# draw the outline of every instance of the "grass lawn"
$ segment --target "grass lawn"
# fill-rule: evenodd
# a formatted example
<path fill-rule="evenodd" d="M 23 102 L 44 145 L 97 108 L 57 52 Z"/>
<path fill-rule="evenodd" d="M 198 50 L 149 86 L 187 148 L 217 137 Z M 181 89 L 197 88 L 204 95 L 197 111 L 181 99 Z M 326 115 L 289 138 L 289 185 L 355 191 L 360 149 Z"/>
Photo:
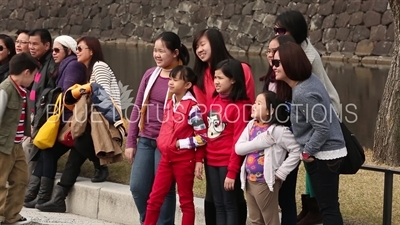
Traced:
<path fill-rule="evenodd" d="M 379 173 L 370 171 L 361 170 L 355 175 L 342 175 L 340 181 L 340 198 L 341 210 L 344 218 L 347 225 L 374 225 L 382 223 L 383 197 L 383 191 L 384 177 L 383 173 Z M 110 176 L 108 180 L 117 183 L 129 184 L 129 181 L 131 165 L 127 161 L 109 165 Z M 400 176 L 394 175 L 393 205 L 392 224 L 400 224 Z M 300 197 L 305 189 L 305 178 L 303 165 L 301 165 L 298 176 L 297 189 L 297 195 L 298 207 L 300 210 Z M 196 197 L 203 197 L 205 193 L 205 181 L 196 180 L 194 190 Z M 81 176 L 87 177 L 91 177 L 94 171 L 93 166 L 88 160 L 83 166 Z M 366 164 L 371 165 L 377 165 L 372 162 L 372 151 L 366 150 L 367 160 Z M 65 156 L 59 160 L 59 170 L 62 171 L 64 165 L 67 157 Z"/>

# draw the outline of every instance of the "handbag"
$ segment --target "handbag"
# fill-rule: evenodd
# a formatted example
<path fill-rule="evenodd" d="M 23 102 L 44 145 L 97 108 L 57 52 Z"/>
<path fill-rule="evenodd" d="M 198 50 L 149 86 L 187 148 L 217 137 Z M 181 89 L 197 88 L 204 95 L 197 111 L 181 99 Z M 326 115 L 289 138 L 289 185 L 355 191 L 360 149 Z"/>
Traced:
<path fill-rule="evenodd" d="M 58 134 L 60 122 L 61 115 L 63 110 L 62 103 L 62 93 L 60 93 L 57 98 L 54 108 L 53 115 L 51 115 L 39 130 L 33 141 L 33 144 L 38 148 L 42 150 L 44 150 L 53 147 L 56 141 Z"/>
<path fill-rule="evenodd" d="M 341 165 L 340 174 L 356 174 L 357 172 L 361 167 L 365 161 L 365 155 L 364 150 L 359 142 L 353 133 L 348 129 L 344 123 L 340 123 L 340 124 L 344 139 L 347 150 L 347 155 L 343 160 Z"/>
<path fill-rule="evenodd" d="M 57 141 L 64 145 L 68 147 L 73 147 L 74 145 L 74 138 L 72 137 L 71 126 L 71 122 L 72 116 L 71 116 L 66 123 L 61 129 L 58 134 L 58 136 Z"/>

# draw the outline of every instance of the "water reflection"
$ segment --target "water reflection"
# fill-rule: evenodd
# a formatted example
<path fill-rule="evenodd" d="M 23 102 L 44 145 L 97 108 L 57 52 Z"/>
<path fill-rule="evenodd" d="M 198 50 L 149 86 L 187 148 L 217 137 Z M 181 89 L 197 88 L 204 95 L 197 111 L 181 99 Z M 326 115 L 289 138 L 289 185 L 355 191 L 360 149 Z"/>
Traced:
<path fill-rule="evenodd" d="M 368 68 L 351 64 L 335 63 L 325 63 L 325 67 L 329 76 L 338 92 L 343 105 L 353 104 L 357 107 L 348 110 L 357 113 L 357 119 L 355 123 L 348 124 L 348 126 L 356 135 L 361 143 L 368 148 L 372 148 L 373 144 L 373 135 L 375 124 L 377 114 L 389 68 L 387 67 Z M 128 48 L 123 45 L 104 45 L 103 48 L 106 60 L 109 63 L 117 77 L 125 85 L 129 85 L 129 89 L 133 89 L 132 96 L 136 95 L 137 90 L 142 76 L 147 69 L 155 65 L 152 56 L 152 48 Z M 259 77 L 263 76 L 267 67 L 265 58 L 258 56 L 250 56 L 240 55 L 235 57 L 250 64 L 256 83 L 256 90 L 258 94 L 262 89 L 262 83 L 258 81 Z M 343 110 L 343 115 L 349 120 L 354 120 L 355 116 Z M 193 56 L 190 65 L 193 65 Z"/>

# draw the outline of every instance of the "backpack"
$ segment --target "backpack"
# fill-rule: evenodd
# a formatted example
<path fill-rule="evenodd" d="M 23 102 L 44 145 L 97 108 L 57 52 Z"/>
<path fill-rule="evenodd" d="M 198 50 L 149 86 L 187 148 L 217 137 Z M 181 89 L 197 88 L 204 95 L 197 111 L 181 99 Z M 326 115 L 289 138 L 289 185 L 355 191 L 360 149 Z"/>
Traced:
<path fill-rule="evenodd" d="M 340 174 L 356 174 L 357 172 L 361 167 L 365 161 L 365 155 L 364 150 L 353 133 L 346 127 L 344 123 L 341 122 L 340 124 L 342 131 L 345 143 L 347 150 L 347 155 L 343 160 L 342 164 L 341 165 Z"/>
<path fill-rule="evenodd" d="M 45 88 L 42 92 L 38 100 L 37 100 L 35 108 L 36 108 L 36 112 L 33 120 L 32 123 L 33 128 L 32 137 L 33 138 L 35 137 L 38 131 L 52 114 L 53 114 L 54 109 L 54 105 L 56 102 L 57 98 L 62 91 L 62 87 L 57 87 L 55 88 Z"/>

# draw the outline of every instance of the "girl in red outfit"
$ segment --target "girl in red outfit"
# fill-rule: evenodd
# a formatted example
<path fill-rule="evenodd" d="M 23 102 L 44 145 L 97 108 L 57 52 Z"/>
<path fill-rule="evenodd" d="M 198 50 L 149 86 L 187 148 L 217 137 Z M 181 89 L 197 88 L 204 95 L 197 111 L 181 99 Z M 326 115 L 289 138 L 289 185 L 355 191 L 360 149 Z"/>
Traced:
<path fill-rule="evenodd" d="M 168 101 L 165 108 L 163 122 L 157 142 L 157 146 L 162 155 L 158 168 L 150 197 L 147 203 L 147 210 L 144 225 L 156 225 L 160 213 L 160 209 L 169 190 L 174 180 L 176 181 L 178 190 L 180 205 L 183 214 L 182 225 L 194 225 L 195 217 L 195 210 L 193 200 L 194 173 L 198 179 L 203 179 L 201 178 L 203 164 L 205 139 L 207 135 L 206 127 L 196 100 L 192 93 L 192 86 L 196 81 L 197 78 L 193 70 L 186 66 L 177 66 L 171 71 L 168 84 L 170 93 L 172 93 L 172 99 Z"/>
<path fill-rule="evenodd" d="M 213 95 L 213 99 L 208 112 L 208 141 L 206 149 L 206 161 L 207 183 L 209 183 L 216 211 L 216 225 L 238 225 L 237 191 L 240 190 L 239 170 L 244 158 L 235 153 L 234 146 L 247 124 L 250 115 L 251 103 L 246 93 L 245 76 L 241 63 L 233 59 L 226 59 L 217 64 L 214 79 L 215 91 Z"/>
<path fill-rule="evenodd" d="M 228 51 L 225 45 L 224 39 L 220 31 L 210 28 L 212 29 L 206 29 L 199 32 L 194 36 L 193 49 L 195 57 L 194 70 L 198 78 L 197 83 L 193 89 L 202 111 L 204 120 L 205 118 L 213 99 L 213 93 L 215 92 L 214 81 L 214 74 L 218 63 L 224 60 L 233 58 Z M 215 208 L 211 194 L 210 183 L 207 181 L 206 191 L 206 195 L 204 203 L 205 215 L 205 225 L 216 225 L 215 212 Z M 245 79 L 244 79 L 247 95 L 251 102 L 255 102 L 255 93 L 254 80 L 249 65 L 245 63 L 241 63 L 244 73 Z M 237 191 L 237 206 L 239 213 L 239 225 L 245 225 L 247 217 L 247 208 L 243 192 L 241 189 Z M 206 170 L 206 177 L 208 175 Z"/>

